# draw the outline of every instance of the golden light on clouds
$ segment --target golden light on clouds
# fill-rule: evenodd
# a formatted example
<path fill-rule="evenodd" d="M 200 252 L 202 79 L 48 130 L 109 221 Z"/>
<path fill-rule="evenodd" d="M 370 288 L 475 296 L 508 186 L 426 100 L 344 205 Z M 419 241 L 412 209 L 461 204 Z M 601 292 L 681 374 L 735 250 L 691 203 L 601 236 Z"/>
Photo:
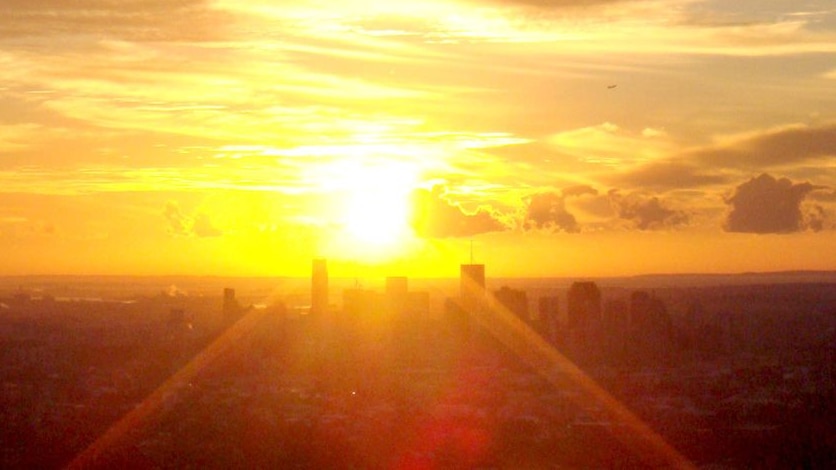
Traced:
<path fill-rule="evenodd" d="M 825 1 L 806 2 L 803 8 L 777 0 L 722 2 L 715 0 L 614 1 L 442 0 L 413 3 L 357 0 L 342 2 L 246 0 L 139 2 L 33 0 L 12 2 L 6 9 L 17 20 L 0 24 L 0 62 L 7 72 L 0 84 L 0 243 L 16 247 L 7 266 L 13 272 L 48 271 L 49 261 L 27 262 L 45 252 L 57 257 L 54 271 L 93 268 L 114 272 L 183 270 L 300 273 L 313 255 L 357 263 L 415 263 L 425 275 L 444 274 L 464 239 L 491 240 L 495 263 L 508 273 L 607 272 L 606 261 L 566 265 L 551 258 L 577 246 L 579 260 L 611 252 L 612 272 L 772 266 L 796 269 L 836 262 L 814 248 L 835 240 L 836 211 L 834 55 L 836 50 L 836 13 Z M 734 256 L 724 242 L 741 228 L 764 236 L 763 247 L 790 243 L 796 255 L 759 262 Z M 694 246 L 695 256 L 629 263 L 638 239 L 653 233 L 663 254 L 685 245 L 699 230 L 720 253 Z M 789 215 L 784 221 L 730 196 L 742 192 L 756 199 L 776 192 Z M 419 229 L 409 214 L 417 196 L 422 202 Z M 164 217 L 169 202 L 179 207 L 180 219 Z M 731 216 L 774 223 L 728 224 Z M 121 246 L 143 254 L 129 264 Z M 697 263 L 717 255 L 735 262 Z M 599 234 L 600 250 L 585 240 Z M 26 230 L 19 220 L 41 221 Z M 511 255 L 522 267 L 501 261 Z"/>

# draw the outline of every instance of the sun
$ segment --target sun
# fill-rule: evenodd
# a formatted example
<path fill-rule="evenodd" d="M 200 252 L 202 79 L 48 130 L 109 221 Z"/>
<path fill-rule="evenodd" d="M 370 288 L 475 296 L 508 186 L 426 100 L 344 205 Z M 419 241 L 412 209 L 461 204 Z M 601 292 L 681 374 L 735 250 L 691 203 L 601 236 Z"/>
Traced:
<path fill-rule="evenodd" d="M 343 255 L 349 254 L 366 259 L 390 257 L 405 249 L 414 237 L 410 224 L 411 208 L 411 193 L 419 184 L 420 171 L 406 163 L 395 161 L 363 163 L 346 160 L 334 164 L 329 170 L 328 185 L 337 200 L 334 205 L 336 225 L 340 228 L 335 235 L 337 239 L 335 246 Z"/>
<path fill-rule="evenodd" d="M 391 245 L 400 241 L 411 232 L 409 225 L 410 206 L 409 197 L 418 177 L 406 166 L 391 164 L 356 168 L 345 175 L 350 182 L 347 186 L 347 191 L 342 223 L 347 233 L 358 242 L 378 246 Z"/>
<path fill-rule="evenodd" d="M 394 244 L 409 233 L 408 218 L 408 210 L 406 197 L 400 193 L 399 188 L 385 187 L 371 187 L 361 189 L 350 195 L 345 208 L 343 224 L 348 234 L 359 242 L 378 246 Z"/>

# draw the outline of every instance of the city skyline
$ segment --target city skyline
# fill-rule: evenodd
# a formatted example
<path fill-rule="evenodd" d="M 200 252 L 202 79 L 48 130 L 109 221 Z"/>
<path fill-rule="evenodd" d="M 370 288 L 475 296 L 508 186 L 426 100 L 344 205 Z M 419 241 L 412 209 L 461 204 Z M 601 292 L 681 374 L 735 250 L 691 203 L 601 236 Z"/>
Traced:
<path fill-rule="evenodd" d="M 248 467 L 255 461 L 267 467 L 311 466 L 327 468 L 357 462 L 358 467 L 389 468 L 378 464 L 405 461 L 470 467 L 525 468 L 599 468 L 603 466 L 701 468 L 716 463 L 733 468 L 811 465 L 829 469 L 834 453 L 829 431 L 833 416 L 836 291 L 832 282 L 812 281 L 796 273 L 795 282 L 781 283 L 773 276 L 750 275 L 757 284 L 726 284 L 728 276 L 710 276 L 711 284 L 677 286 L 665 281 L 638 288 L 619 283 L 600 287 L 593 280 L 556 283 L 554 279 L 512 279 L 511 286 L 492 282 L 484 264 L 461 264 L 458 282 L 448 281 L 449 289 L 414 288 L 407 274 L 387 277 L 382 285 L 330 283 L 328 259 L 314 258 L 300 299 L 293 284 L 276 282 L 266 299 L 240 278 L 199 277 L 200 290 L 189 293 L 158 278 L 81 277 L 75 289 L 60 275 L 50 288 L 41 277 L 26 278 L 16 289 L 0 288 L 5 384 L 2 390 L 6 468 L 109 468 L 125 464 L 153 467 L 199 463 L 213 468 Z M 126 296 L 111 289 L 155 282 L 157 293 Z M 78 297 L 52 296 L 82 288 Z"/>
<path fill-rule="evenodd" d="M 623 276 L 649 273 L 726 273 L 836 269 L 836 67 L 836 12 L 827 1 L 609 0 L 586 1 L 438 0 L 409 5 L 355 0 L 325 6 L 310 0 L 286 2 L 209 0 L 112 2 L 108 1 L 10 0 L 0 10 L 0 61 L 7 72 L 0 84 L 0 242 L 5 248 L 0 275 L 54 274 L 307 276 L 312 258 L 327 258 L 332 277 L 454 277 L 467 260 L 490 266 L 490 277 Z"/>

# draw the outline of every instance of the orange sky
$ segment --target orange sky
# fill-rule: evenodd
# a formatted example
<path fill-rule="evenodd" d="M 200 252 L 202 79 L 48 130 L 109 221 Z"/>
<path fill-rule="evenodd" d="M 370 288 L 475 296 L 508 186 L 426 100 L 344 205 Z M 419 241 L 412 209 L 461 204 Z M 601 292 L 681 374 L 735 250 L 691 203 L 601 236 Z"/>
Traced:
<path fill-rule="evenodd" d="M 836 19 L 832 1 L 721 0 L 437 0 L 428 2 L 209 0 L 5 0 L 0 10 L 0 204 L 0 274 L 168 274 L 307 275 L 312 257 L 328 256 L 335 275 L 457 276 L 459 263 L 469 260 L 471 240 L 476 257 L 495 276 L 592 276 L 671 272 L 730 272 L 836 268 Z"/>

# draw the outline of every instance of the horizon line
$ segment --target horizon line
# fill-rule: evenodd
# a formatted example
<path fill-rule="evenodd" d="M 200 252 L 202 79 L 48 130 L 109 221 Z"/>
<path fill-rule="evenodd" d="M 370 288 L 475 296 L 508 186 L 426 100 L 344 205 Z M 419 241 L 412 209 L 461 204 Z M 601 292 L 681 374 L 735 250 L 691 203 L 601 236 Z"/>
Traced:
<path fill-rule="evenodd" d="M 836 275 L 836 269 L 823 270 L 807 269 L 799 269 L 797 270 L 760 271 L 710 272 L 656 272 L 633 274 L 592 275 L 527 275 L 523 276 L 513 275 L 507 275 L 489 276 L 494 279 L 608 279 L 654 277 L 678 277 L 699 276 L 704 277 L 737 276 L 799 275 Z M 43 273 L 41 274 L 0 274 L 0 279 L 17 278 L 75 277 L 124 278 L 218 278 L 263 279 L 272 278 L 287 279 L 307 279 L 311 275 L 275 275 L 263 274 L 259 275 L 187 274 L 101 274 Z M 455 274 L 450 276 L 406 276 L 410 279 L 459 279 Z M 363 276 L 363 278 L 381 278 L 404 276 L 403 272 L 390 275 L 378 276 Z M 329 279 L 356 279 L 358 276 L 350 276 L 330 275 Z"/>

